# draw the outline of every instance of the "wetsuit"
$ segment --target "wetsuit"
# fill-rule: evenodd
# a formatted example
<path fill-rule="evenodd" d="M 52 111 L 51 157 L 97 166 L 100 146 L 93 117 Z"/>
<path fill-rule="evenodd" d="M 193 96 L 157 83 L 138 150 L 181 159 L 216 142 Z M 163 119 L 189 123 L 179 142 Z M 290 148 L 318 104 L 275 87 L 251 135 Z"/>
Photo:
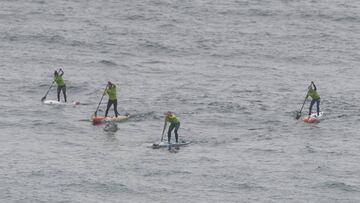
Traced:
<path fill-rule="evenodd" d="M 110 109 L 111 105 L 114 105 L 114 109 L 115 117 L 118 117 L 117 104 L 117 103 L 116 86 L 112 84 L 113 85 L 109 85 L 108 89 L 106 91 L 107 95 L 108 93 L 109 98 L 106 111 L 105 113 L 105 117 L 107 117 L 109 109 Z"/>
<path fill-rule="evenodd" d="M 176 116 L 173 114 L 166 116 L 166 122 L 170 122 L 170 125 L 168 131 L 168 141 L 170 144 L 171 134 L 172 130 L 174 130 L 176 142 L 178 142 L 178 132 L 177 132 L 180 126 L 180 123 Z"/>
<path fill-rule="evenodd" d="M 319 115 L 320 109 L 320 97 L 317 91 L 317 89 L 315 85 L 316 84 L 311 84 L 315 87 L 314 88 L 310 88 L 307 94 L 308 97 L 309 95 L 312 99 L 311 103 L 310 104 L 309 113 L 309 117 L 311 114 L 313 105 L 316 103 L 317 103 L 317 115 Z"/>
<path fill-rule="evenodd" d="M 67 102 L 66 89 L 66 87 L 63 77 L 64 72 L 60 73 L 62 74 L 54 75 L 54 80 L 57 84 L 58 85 L 57 92 L 57 98 L 59 102 L 60 100 L 60 94 L 62 90 L 63 93 L 65 102 Z"/>

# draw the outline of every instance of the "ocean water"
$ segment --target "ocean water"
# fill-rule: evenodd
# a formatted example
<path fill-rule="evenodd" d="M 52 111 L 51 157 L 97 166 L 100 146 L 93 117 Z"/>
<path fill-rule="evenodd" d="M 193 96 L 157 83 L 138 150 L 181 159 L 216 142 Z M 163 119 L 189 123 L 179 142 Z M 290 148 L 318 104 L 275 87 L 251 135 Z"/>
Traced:
<path fill-rule="evenodd" d="M 339 1 L 331 0 L 231 0 L 227 1 L 213 0 L 180 1 L 168 0 L 151 1 L 79 0 L 75 1 L 15 0 L 1 0 L 0 5 L 0 107 L 2 118 L 0 122 L 0 202 L 238 202 L 360 202 L 360 139 L 359 135 L 360 107 L 360 2 L 356 0 Z M 121 114 L 129 113 L 133 116 L 128 121 L 118 124 L 118 131 L 105 131 L 103 126 L 92 126 L 88 119 L 95 110 L 108 79 L 118 86 L 118 109 Z M 163 111 L 175 111 L 181 121 L 180 138 L 192 143 L 174 152 L 148 147 L 161 139 L 164 118 Z M 294 117 L 300 108 L 310 81 L 315 81 L 321 96 L 321 107 L 325 118 L 318 124 L 306 124 Z M 59 68 L 63 68 L 69 101 L 80 101 L 82 105 L 74 107 L 70 105 L 56 106 L 43 105 L 40 101 L 51 84 L 53 71 Z M 46 99 L 56 99 L 56 88 L 52 88 Z M 100 107 L 99 116 L 104 114 L 106 97 Z M 308 113 L 308 101 L 302 111 Z"/>

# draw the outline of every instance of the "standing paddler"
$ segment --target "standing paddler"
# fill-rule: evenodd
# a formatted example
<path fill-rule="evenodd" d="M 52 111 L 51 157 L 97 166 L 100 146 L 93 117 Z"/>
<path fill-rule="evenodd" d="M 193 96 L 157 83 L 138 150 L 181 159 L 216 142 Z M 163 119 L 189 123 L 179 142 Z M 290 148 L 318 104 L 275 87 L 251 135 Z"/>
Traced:
<path fill-rule="evenodd" d="M 317 89 L 313 81 L 312 81 L 308 88 L 308 92 L 306 97 L 307 99 L 309 95 L 312 99 L 310 105 L 309 112 L 309 116 L 310 116 L 312 112 L 312 108 L 315 103 L 317 103 L 317 116 L 319 116 L 320 110 L 320 96 L 318 92 L 317 93 Z"/>
<path fill-rule="evenodd" d="M 170 111 L 166 112 L 163 114 L 167 117 L 165 117 L 165 122 L 164 129 L 166 128 L 167 122 L 170 122 L 170 125 L 168 131 L 168 142 L 170 145 L 171 133 L 174 129 L 176 143 L 178 143 L 178 130 L 180 126 L 180 123 L 178 119 L 174 113 Z"/>
<path fill-rule="evenodd" d="M 105 113 L 105 117 L 107 117 L 109 109 L 110 109 L 111 105 L 114 105 L 114 109 L 115 117 L 118 117 L 117 105 L 117 101 L 116 86 L 112 82 L 108 81 L 108 84 L 106 89 L 103 95 L 108 94 L 109 99 L 107 104 L 107 108 Z"/>
<path fill-rule="evenodd" d="M 58 73 L 58 71 L 55 71 L 54 74 L 54 80 L 58 86 L 57 91 L 57 98 L 60 103 L 60 94 L 62 90 L 63 93 L 65 102 L 67 102 L 66 90 L 66 86 L 63 78 L 64 72 L 61 68 Z"/>

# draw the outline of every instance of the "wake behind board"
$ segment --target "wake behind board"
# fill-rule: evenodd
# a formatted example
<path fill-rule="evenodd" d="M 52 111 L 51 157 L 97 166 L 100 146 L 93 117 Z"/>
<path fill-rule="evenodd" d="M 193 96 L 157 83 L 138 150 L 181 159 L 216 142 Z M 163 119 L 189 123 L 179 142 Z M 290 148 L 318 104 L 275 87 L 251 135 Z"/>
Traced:
<path fill-rule="evenodd" d="M 156 143 L 152 144 L 152 148 L 154 149 L 165 148 L 173 147 L 177 148 L 175 147 L 185 146 L 191 143 L 189 142 L 183 142 L 173 143 L 163 142 L 159 142 L 161 143 Z"/>
<path fill-rule="evenodd" d="M 60 102 L 56 100 L 46 100 L 42 102 L 43 104 L 50 105 L 74 105 L 72 106 L 80 105 L 80 102 L 75 101 L 75 102 L 68 103 L 64 102 Z"/>
<path fill-rule="evenodd" d="M 131 116 L 129 115 L 122 115 L 124 116 L 119 115 L 118 117 L 112 117 L 96 116 L 91 116 L 93 117 L 89 120 L 95 125 L 105 123 L 106 121 L 121 122 L 126 120 Z"/>
<path fill-rule="evenodd" d="M 319 114 L 318 116 L 316 112 L 315 112 L 311 113 L 311 114 L 312 115 L 304 117 L 303 121 L 306 123 L 316 123 L 321 121 L 319 120 L 321 120 L 323 116 L 323 112 L 319 112 Z"/>

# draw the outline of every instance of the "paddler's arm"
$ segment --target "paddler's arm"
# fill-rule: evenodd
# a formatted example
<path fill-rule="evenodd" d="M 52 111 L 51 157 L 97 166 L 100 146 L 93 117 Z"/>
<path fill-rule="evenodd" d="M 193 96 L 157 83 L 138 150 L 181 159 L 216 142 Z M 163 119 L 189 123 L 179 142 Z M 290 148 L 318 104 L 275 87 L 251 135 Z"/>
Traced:
<path fill-rule="evenodd" d="M 104 93 L 104 96 L 107 92 L 108 94 L 108 90 L 112 87 L 115 86 L 113 87 L 117 87 L 110 81 L 109 80 L 106 88 L 106 89 Z"/>
<path fill-rule="evenodd" d="M 107 86 L 103 94 L 105 96 L 107 94 L 109 86 Z"/>
<path fill-rule="evenodd" d="M 311 82 L 314 87 L 315 92 L 317 89 L 313 81 Z"/>
<path fill-rule="evenodd" d="M 311 80 L 311 83 L 308 87 L 307 95 L 306 96 L 306 100 L 309 96 L 310 89 L 312 88 L 312 86 L 313 82 Z"/>
<path fill-rule="evenodd" d="M 64 75 L 64 71 L 60 68 L 59 72 L 62 72 L 58 75 L 63 76 Z"/>

